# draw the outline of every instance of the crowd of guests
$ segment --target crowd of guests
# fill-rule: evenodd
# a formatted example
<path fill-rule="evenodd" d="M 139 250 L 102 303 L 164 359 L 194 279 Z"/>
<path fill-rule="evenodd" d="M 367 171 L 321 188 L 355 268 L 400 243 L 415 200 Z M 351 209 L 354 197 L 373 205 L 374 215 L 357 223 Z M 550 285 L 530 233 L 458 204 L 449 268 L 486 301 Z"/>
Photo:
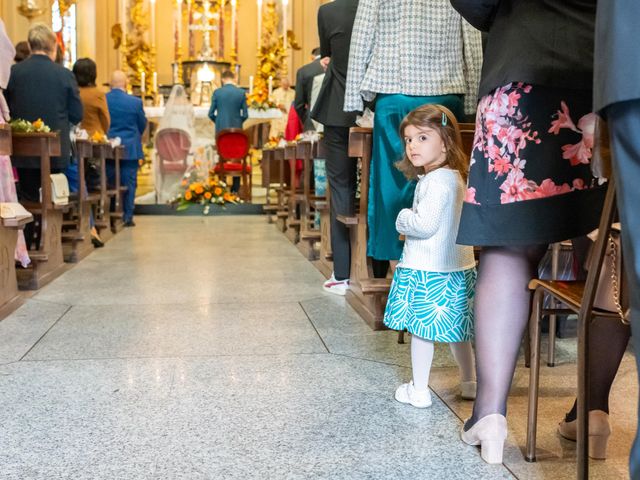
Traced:
<path fill-rule="evenodd" d="M 127 76 L 118 70 L 112 74 L 110 93 L 106 93 L 96 85 L 97 69 L 95 62 L 88 58 L 78 59 L 71 71 L 62 66 L 60 48 L 50 27 L 44 24 L 35 24 L 29 29 L 27 42 L 19 42 L 11 52 L 11 57 L 15 63 L 10 69 L 8 81 L 3 91 L 10 117 L 33 121 L 40 119 L 53 131 L 60 132 L 61 156 L 51 158 L 51 173 L 63 173 L 67 176 L 71 191 L 77 190 L 78 180 L 77 160 L 74 155 L 71 135 L 77 127 L 86 131 L 90 138 L 96 134 L 112 139 L 119 137 L 126 153 L 121 164 L 121 185 L 128 187 L 123 199 L 124 223 L 128 228 L 134 226 L 133 215 L 138 165 L 143 156 L 141 137 L 147 124 L 141 100 L 127 93 Z M 40 177 L 40 162 L 38 158 L 14 158 L 15 175 L 13 179 L 17 188 L 17 200 L 39 201 Z M 91 174 L 94 170 L 89 167 L 87 178 L 83 180 L 86 188 L 96 188 L 99 182 Z M 107 163 L 108 183 L 115 185 L 115 167 L 112 161 Z M 103 245 L 92 218 L 92 241 L 97 248 Z M 30 224 L 25 230 L 27 247 L 31 246 L 33 232 Z M 10 42 L 2 29 L 5 40 Z"/>
<path fill-rule="evenodd" d="M 355 213 L 356 160 L 348 155 L 348 131 L 364 108 L 375 110 L 368 213 L 368 251 L 377 277 L 387 276 L 390 266 L 394 275 L 384 320 L 389 327 L 410 331 L 413 379 L 396 390 L 396 400 L 418 407 L 431 405 L 428 383 L 434 341 L 449 342 L 461 372 L 461 392 L 465 398 L 475 398 L 472 416 L 463 424 L 462 440 L 481 447 L 483 459 L 491 463 L 500 462 L 507 431 L 507 400 L 530 309 L 529 280 L 538 276 L 538 266 L 550 243 L 572 239 L 577 265 L 583 265 L 590 241 L 585 236 L 598 226 L 606 189 L 591 172 L 597 113 L 609 121 L 631 307 L 631 325 L 598 318 L 593 322 L 590 340 L 590 457 L 605 458 L 609 433 L 609 392 L 632 332 L 640 326 L 640 262 L 638 258 L 640 227 L 630 208 L 640 200 L 636 184 L 640 176 L 640 144 L 632 135 L 640 121 L 640 60 L 632 45 L 633 18 L 640 16 L 640 4 L 631 0 L 547 2 L 448 0 L 338 0 L 319 7 L 318 26 L 321 48 L 311 63 L 298 70 L 294 106 L 305 129 L 314 129 L 312 119 L 323 125 L 327 175 L 331 196 L 331 243 L 335 271 L 323 289 L 343 296 L 349 288 L 351 255 L 348 229 L 336 217 Z M 458 151 L 461 146 L 457 122 L 475 118 L 476 130 L 472 154 L 461 168 Z M 560 423 L 559 434 L 576 439 L 576 404 Z M 640 478 L 640 445 L 637 441 L 631 455 L 631 477 Z M 310 84 L 324 74 L 315 105 L 311 107 Z M 481 247 L 477 271 L 470 260 L 471 246 Z M 466 347 L 473 336 L 475 355 Z"/>

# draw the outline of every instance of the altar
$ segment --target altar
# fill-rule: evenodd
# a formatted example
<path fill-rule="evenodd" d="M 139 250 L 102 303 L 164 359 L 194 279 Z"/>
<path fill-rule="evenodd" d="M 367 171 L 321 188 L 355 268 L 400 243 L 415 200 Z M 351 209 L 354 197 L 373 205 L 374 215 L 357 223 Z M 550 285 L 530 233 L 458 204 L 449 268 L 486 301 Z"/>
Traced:
<path fill-rule="evenodd" d="M 144 108 L 145 114 L 150 123 L 150 143 L 154 146 L 149 152 L 149 157 L 146 166 L 144 183 L 147 187 L 144 194 L 136 198 L 136 204 L 165 204 L 172 200 L 180 186 L 181 179 L 186 171 L 193 168 L 208 170 L 214 167 L 218 160 L 215 145 L 215 124 L 208 118 L 209 105 L 193 106 L 194 119 L 194 130 L 184 168 L 178 171 L 164 169 L 162 160 L 158 157 L 156 147 L 156 133 L 166 110 L 164 106 L 148 106 Z M 248 109 L 249 117 L 242 126 L 245 130 L 255 125 L 268 122 L 282 117 L 282 112 L 276 108 L 266 110 Z"/>

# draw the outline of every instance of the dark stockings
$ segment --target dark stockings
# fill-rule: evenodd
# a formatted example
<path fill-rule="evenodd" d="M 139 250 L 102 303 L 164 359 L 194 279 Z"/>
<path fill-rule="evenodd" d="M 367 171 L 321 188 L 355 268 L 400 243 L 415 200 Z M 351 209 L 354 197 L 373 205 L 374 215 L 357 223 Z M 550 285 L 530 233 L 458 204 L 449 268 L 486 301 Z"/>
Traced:
<path fill-rule="evenodd" d="M 537 267 L 547 248 L 546 245 L 514 247 L 484 247 L 480 255 L 474 313 L 475 313 L 477 390 L 477 394 L 472 416 L 465 425 L 465 431 L 487 415 L 498 413 L 505 416 L 507 399 L 511 384 L 522 339 L 529 318 L 531 294 L 528 288 L 529 281 L 537 276 Z"/>
<path fill-rule="evenodd" d="M 595 318 L 590 327 L 589 350 L 589 373 L 590 379 L 589 410 L 601 410 L 609 414 L 609 394 L 618 369 L 628 344 L 631 334 L 630 327 L 615 319 Z M 573 240 L 574 253 L 579 266 L 583 266 L 587 257 L 588 249 L 592 243 L 586 236 Z M 575 401 L 572 409 L 566 416 L 566 421 L 574 421 L 577 416 L 577 404 Z M 582 268 L 577 278 L 584 279 L 587 273 Z"/>

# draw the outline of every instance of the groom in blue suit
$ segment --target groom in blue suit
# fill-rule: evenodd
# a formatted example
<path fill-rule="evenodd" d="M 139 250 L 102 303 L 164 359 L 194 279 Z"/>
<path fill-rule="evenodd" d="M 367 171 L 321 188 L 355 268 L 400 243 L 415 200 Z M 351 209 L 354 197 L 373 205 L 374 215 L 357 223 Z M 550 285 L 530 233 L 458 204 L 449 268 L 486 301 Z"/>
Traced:
<path fill-rule="evenodd" d="M 135 193 L 137 185 L 137 175 L 139 160 L 144 158 L 141 137 L 146 127 L 147 123 L 141 99 L 126 93 L 127 79 L 126 74 L 121 71 L 115 71 L 112 76 L 111 83 L 111 90 L 106 96 L 109 111 L 111 118 L 111 124 L 108 134 L 109 138 L 120 137 L 126 153 L 121 164 L 121 185 L 127 187 L 123 203 L 123 220 L 126 227 L 136 226 L 133 220 Z M 110 184 L 115 182 L 115 167 L 108 163 L 107 170 Z"/>
<path fill-rule="evenodd" d="M 235 85 L 235 76 L 233 72 L 227 70 L 222 73 L 221 78 L 223 86 L 215 90 L 212 95 L 211 104 L 208 115 L 215 124 L 216 135 L 223 130 L 231 128 L 237 128 L 242 129 L 243 123 L 248 117 L 248 111 L 245 91 Z M 232 191 L 235 192 L 239 191 L 240 183 L 240 177 L 233 177 Z"/>

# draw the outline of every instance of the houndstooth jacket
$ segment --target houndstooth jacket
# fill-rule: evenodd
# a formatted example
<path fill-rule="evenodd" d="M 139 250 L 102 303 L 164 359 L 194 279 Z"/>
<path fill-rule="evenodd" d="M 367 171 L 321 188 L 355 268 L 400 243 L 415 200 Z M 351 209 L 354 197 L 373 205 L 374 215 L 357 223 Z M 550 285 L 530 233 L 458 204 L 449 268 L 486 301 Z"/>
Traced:
<path fill-rule="evenodd" d="M 465 113 L 475 113 L 482 58 L 481 33 L 469 25 L 452 7 L 449 0 L 360 0 L 351 40 L 344 111 L 363 111 L 363 100 L 372 101 L 377 93 L 429 96 L 452 94 L 465 94 Z"/>

